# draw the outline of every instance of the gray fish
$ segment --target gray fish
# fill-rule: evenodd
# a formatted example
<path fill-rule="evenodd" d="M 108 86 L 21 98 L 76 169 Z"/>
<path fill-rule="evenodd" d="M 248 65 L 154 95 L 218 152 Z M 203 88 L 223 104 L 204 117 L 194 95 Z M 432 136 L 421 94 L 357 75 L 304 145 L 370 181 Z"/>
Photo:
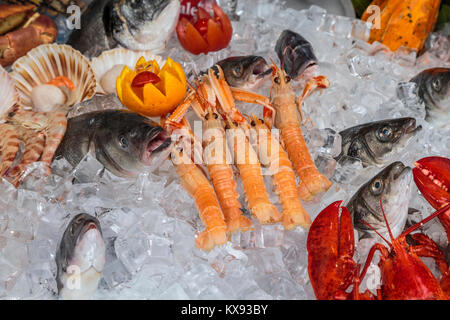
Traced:
<path fill-rule="evenodd" d="M 269 79 L 272 72 L 272 69 L 268 66 L 266 61 L 263 57 L 251 55 L 247 56 L 240 56 L 230 57 L 216 63 L 223 69 L 223 71 L 227 82 L 230 86 L 248 90 L 256 88 L 262 85 L 265 81 Z"/>
<path fill-rule="evenodd" d="M 77 165 L 91 149 L 96 158 L 107 169 L 118 176 L 127 177 L 134 177 L 147 167 L 154 166 L 154 162 L 160 157 L 160 152 L 167 149 L 171 142 L 169 134 L 155 122 L 138 114 L 121 110 L 103 110 L 86 113 L 69 119 L 65 135 L 55 154 L 56 159 L 63 157 L 73 166 Z"/>
<path fill-rule="evenodd" d="M 151 50 L 154 52 L 161 51 L 165 46 L 177 23 L 180 9 L 180 4 L 179 0 L 94 0 L 81 17 L 81 28 L 73 31 L 67 43 L 87 56 L 97 56 L 104 51 L 110 49 L 114 48 L 120 45 L 131 50 Z"/>
<path fill-rule="evenodd" d="M 359 189 L 348 202 L 346 206 L 352 215 L 354 228 L 360 232 L 360 238 L 367 237 L 374 237 L 375 233 L 367 226 L 362 222 L 363 220 L 383 235 L 387 234 L 386 224 L 383 216 L 380 204 L 380 200 L 382 200 L 382 205 L 394 237 L 397 237 L 403 231 L 408 215 L 408 206 L 411 195 L 412 169 L 399 162 L 394 162 L 381 171 Z"/>
<path fill-rule="evenodd" d="M 90 299 L 97 289 L 101 276 L 105 262 L 105 246 L 99 221 L 94 217 L 86 213 L 82 213 L 75 216 L 68 225 L 63 235 L 58 249 L 55 258 L 57 266 L 57 274 L 56 278 L 59 296 L 65 300 L 69 300 Z"/>
<path fill-rule="evenodd" d="M 342 139 L 342 149 L 341 154 L 335 159 L 338 160 L 344 156 L 360 159 L 364 166 L 373 165 L 379 166 L 384 165 L 390 156 L 402 148 L 417 131 L 421 130 L 421 126 L 416 127 L 416 120 L 413 118 L 400 118 L 398 119 L 390 119 L 373 122 L 368 123 L 349 128 L 340 132 Z"/>
<path fill-rule="evenodd" d="M 424 103 L 425 104 L 426 114 L 425 120 L 434 124 L 439 127 L 444 126 L 450 126 L 450 68 L 431 68 L 423 71 L 409 81 L 413 82 L 417 84 L 417 94 Z"/>
<path fill-rule="evenodd" d="M 290 77 L 294 79 L 301 75 L 308 68 L 317 64 L 317 59 L 315 55 L 311 44 L 303 37 L 301 35 L 290 30 L 284 30 L 279 37 L 276 44 L 275 49 L 283 69 Z"/>

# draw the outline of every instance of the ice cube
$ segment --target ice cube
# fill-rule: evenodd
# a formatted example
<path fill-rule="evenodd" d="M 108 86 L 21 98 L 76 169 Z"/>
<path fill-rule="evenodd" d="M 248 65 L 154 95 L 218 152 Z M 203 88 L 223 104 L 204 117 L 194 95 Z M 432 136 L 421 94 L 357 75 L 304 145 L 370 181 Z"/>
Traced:
<path fill-rule="evenodd" d="M 114 245 L 115 251 L 118 258 L 124 265 L 128 271 L 132 274 L 136 274 L 142 267 L 146 263 L 149 256 L 150 256 L 151 250 L 150 242 L 148 237 L 141 229 L 139 225 L 135 225 L 128 230 L 125 234 L 121 235 L 115 240 Z"/>
<path fill-rule="evenodd" d="M 268 274 L 256 277 L 256 281 L 260 287 L 262 289 L 270 295 L 277 300 L 298 300 L 306 298 L 306 293 L 302 287 L 292 279 L 288 272 L 284 271 L 281 272 Z"/>

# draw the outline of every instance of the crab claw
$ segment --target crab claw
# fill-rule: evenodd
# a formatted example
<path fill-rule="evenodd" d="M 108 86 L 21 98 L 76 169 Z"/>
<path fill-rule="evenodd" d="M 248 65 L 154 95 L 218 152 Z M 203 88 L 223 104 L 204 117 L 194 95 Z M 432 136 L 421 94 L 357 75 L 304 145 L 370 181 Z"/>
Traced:
<path fill-rule="evenodd" d="M 415 167 L 413 170 L 414 180 L 418 188 L 428 202 L 436 209 L 438 209 L 447 204 L 450 203 L 450 194 L 449 190 L 450 186 L 450 159 L 442 157 L 432 156 L 434 157 L 427 157 L 415 162 Z"/>
<path fill-rule="evenodd" d="M 355 246 L 352 219 L 350 214 L 347 208 L 341 206 L 342 201 L 336 201 L 324 209 L 313 222 L 310 228 L 307 241 L 308 261 L 308 270 L 312 286 L 318 299 L 334 299 L 345 298 L 346 294 L 345 291 L 350 285 L 357 274 L 357 266 L 353 258 Z"/>

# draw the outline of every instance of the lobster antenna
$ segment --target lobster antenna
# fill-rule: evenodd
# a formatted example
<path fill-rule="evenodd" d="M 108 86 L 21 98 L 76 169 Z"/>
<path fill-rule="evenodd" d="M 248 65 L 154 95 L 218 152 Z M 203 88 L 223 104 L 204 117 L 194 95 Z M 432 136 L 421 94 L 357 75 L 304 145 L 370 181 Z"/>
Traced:
<path fill-rule="evenodd" d="M 394 238 L 389 225 L 385 212 L 383 208 L 382 201 L 382 196 L 380 196 L 380 205 L 383 216 L 388 230 L 389 235 L 391 239 L 391 241 L 394 241 Z"/>
<path fill-rule="evenodd" d="M 391 246 L 391 243 L 378 232 L 375 228 L 365 221 L 363 220 L 361 220 L 363 224 L 370 228 L 373 231 L 388 244 Z"/>
<path fill-rule="evenodd" d="M 401 236 L 405 236 L 419 228 L 437 216 L 449 210 L 450 210 L 450 203 L 446 205 L 445 205 L 435 212 L 428 217 L 424 219 L 416 224 L 409 228 L 401 234 Z"/>

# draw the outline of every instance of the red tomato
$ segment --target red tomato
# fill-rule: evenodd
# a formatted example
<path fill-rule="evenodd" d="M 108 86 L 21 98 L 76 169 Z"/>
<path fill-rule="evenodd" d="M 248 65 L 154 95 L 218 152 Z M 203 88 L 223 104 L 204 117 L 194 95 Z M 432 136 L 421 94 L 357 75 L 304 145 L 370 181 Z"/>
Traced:
<path fill-rule="evenodd" d="M 145 84 L 150 83 L 157 83 L 162 80 L 154 73 L 149 71 L 143 71 L 136 75 L 132 82 L 131 86 L 134 87 L 143 87 Z"/>

